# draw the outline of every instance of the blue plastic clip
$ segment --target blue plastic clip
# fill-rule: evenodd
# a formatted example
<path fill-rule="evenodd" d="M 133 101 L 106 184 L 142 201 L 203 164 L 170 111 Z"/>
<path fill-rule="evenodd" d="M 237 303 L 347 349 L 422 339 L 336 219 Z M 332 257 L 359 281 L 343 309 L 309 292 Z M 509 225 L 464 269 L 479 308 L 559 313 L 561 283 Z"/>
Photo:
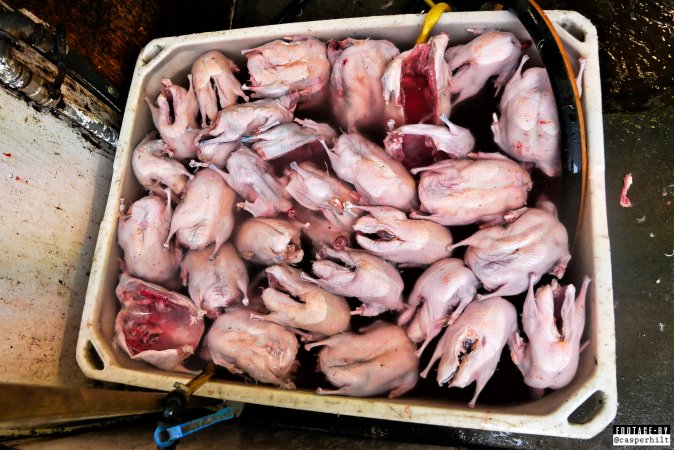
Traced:
<path fill-rule="evenodd" d="M 157 427 L 154 433 L 154 440 L 157 446 L 162 447 L 168 447 L 174 444 L 177 440 L 210 426 L 216 423 L 234 418 L 235 414 L 227 405 L 225 407 L 212 414 L 179 425 L 168 427 L 161 425 Z"/>

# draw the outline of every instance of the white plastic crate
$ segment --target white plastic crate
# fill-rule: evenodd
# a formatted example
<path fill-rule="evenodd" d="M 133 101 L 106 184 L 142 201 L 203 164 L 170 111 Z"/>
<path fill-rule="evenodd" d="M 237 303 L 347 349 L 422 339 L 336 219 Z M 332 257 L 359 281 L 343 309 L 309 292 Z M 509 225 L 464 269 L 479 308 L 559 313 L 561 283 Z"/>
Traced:
<path fill-rule="evenodd" d="M 472 410 L 463 402 L 414 397 L 414 391 L 399 399 L 320 396 L 307 389 L 290 390 L 235 381 L 213 380 L 201 387 L 198 394 L 234 401 L 313 411 L 464 428 L 583 438 L 590 438 L 607 426 L 615 416 L 617 405 L 614 320 L 610 253 L 605 200 L 603 135 L 597 33 L 593 25 L 578 13 L 567 11 L 547 11 L 573 60 L 584 55 L 587 59 L 583 85 L 583 105 L 587 127 L 588 159 L 588 194 L 579 243 L 573 254 L 573 269 L 593 277 L 588 300 L 586 334 L 590 342 L 581 356 L 577 375 L 571 384 L 540 399 L 515 405 L 491 406 L 478 403 Z M 150 113 L 143 101 L 144 95 L 154 99 L 158 93 L 161 79 L 168 77 L 181 84 L 196 57 L 207 50 L 219 50 L 242 66 L 245 62 L 239 52 L 285 36 L 308 34 L 324 40 L 348 37 L 388 39 L 403 49 L 412 47 L 424 18 L 424 15 L 402 15 L 310 22 L 232 30 L 158 39 L 148 44 L 138 58 L 127 103 L 114 166 L 113 178 L 104 218 L 101 225 L 87 293 L 77 349 L 78 364 L 89 378 L 160 390 L 171 390 L 175 381 L 188 381 L 188 376 L 163 372 L 141 362 L 132 361 L 113 346 L 114 318 L 119 307 L 114 292 L 119 276 L 117 233 L 120 197 L 129 203 L 141 197 L 143 193 L 132 172 L 131 159 L 134 147 L 153 126 Z M 469 41 L 471 37 L 466 28 L 497 29 L 512 32 L 522 40 L 529 37 L 517 19 L 507 11 L 444 14 L 434 30 L 448 32 L 451 46 Z M 583 423 L 570 423 L 569 416 L 590 397 L 595 408 Z"/>

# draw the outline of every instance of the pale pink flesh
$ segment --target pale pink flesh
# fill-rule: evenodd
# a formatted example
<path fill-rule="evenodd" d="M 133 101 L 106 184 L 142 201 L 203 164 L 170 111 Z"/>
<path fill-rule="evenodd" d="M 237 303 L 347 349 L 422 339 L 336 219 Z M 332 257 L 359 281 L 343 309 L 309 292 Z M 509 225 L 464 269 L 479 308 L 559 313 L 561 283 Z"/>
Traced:
<path fill-rule="evenodd" d="M 187 181 L 192 179 L 193 175 L 187 171 L 184 165 L 177 161 L 167 156 L 164 151 L 164 142 L 158 139 L 153 140 L 155 133 L 150 133 L 135 149 L 132 156 L 132 168 L 136 177 L 141 185 L 155 194 L 163 196 L 165 195 L 164 189 L 168 186 L 175 195 L 180 195 L 185 187 Z"/>
<path fill-rule="evenodd" d="M 316 251 L 326 246 L 341 250 L 352 245 L 352 231 L 350 226 L 345 228 L 342 224 L 345 223 L 342 219 L 344 215 L 349 214 L 346 212 L 341 216 L 336 216 L 330 212 L 324 215 L 310 210 L 301 206 L 295 206 L 292 211 L 294 217 L 301 223 L 301 231 L 310 239 L 314 249 Z M 336 225 L 327 219 L 326 216 L 332 216 L 332 220 L 341 224 Z M 358 217 L 354 214 L 351 222 Z"/>
<path fill-rule="evenodd" d="M 459 317 L 468 304 L 475 298 L 479 282 L 473 273 L 464 264 L 461 260 L 454 258 L 449 258 L 438 261 L 427 269 L 418 279 L 407 301 L 406 309 L 401 314 L 398 320 L 399 325 L 408 325 L 407 333 L 411 340 L 417 343 L 423 343 L 416 354 L 421 355 L 430 342 L 439 334 L 445 324 L 453 324 Z"/>
<path fill-rule="evenodd" d="M 330 159 L 333 169 L 339 178 L 354 185 L 360 197 L 360 204 L 369 205 L 390 206 L 404 211 L 408 211 L 417 205 L 416 183 L 410 174 L 401 163 L 392 158 L 379 146 L 356 133 L 342 134 L 331 149 L 325 146 L 326 151 Z"/>
<path fill-rule="evenodd" d="M 557 277 L 563 276 L 567 264 L 571 257 L 569 252 L 567 231 L 554 214 L 545 210 L 554 207 L 550 202 L 539 202 L 538 208 L 528 208 L 519 218 L 503 227 L 497 226 L 482 229 L 466 239 L 452 246 L 452 248 L 468 245 L 464 258 L 466 263 L 480 280 L 486 289 L 494 292 L 477 297 L 483 299 L 491 297 L 515 295 L 525 291 L 529 284 L 529 275 L 533 274 L 536 282 L 546 273 L 550 272 Z"/>
<path fill-rule="evenodd" d="M 236 194 L 221 177 L 211 169 L 205 168 L 197 172 L 193 180 L 189 181 L 186 187 L 186 192 L 181 202 L 176 208 L 171 221 L 171 229 L 166 242 L 175 234 L 179 243 L 192 250 L 201 250 L 214 243 L 213 256 L 230 236 L 234 226 L 234 204 L 236 200 Z"/>
<path fill-rule="evenodd" d="M 366 207 L 353 205 L 352 209 L 361 210 L 367 213 L 356 221 L 353 228 L 356 233 L 356 239 L 360 246 L 370 253 L 402 266 L 425 266 L 450 255 L 448 247 L 452 242 L 452 236 L 449 230 L 441 225 L 425 220 L 409 220 L 406 214 L 394 208 L 379 206 Z"/>
<path fill-rule="evenodd" d="M 398 397 L 414 387 L 418 379 L 418 366 L 419 362 L 414 346 L 400 327 L 379 321 L 357 334 L 349 332 L 339 334 L 322 341 L 306 345 L 307 350 L 319 347 L 323 347 L 318 356 L 320 369 L 331 383 L 339 389 L 329 390 L 319 388 L 316 392 L 322 395 L 340 395 L 364 397 L 387 393 L 389 398 Z"/>
<path fill-rule="evenodd" d="M 307 125 L 301 125 L 295 122 L 281 124 L 269 130 L 243 139 L 242 141 L 246 143 L 252 143 L 251 148 L 257 152 L 263 160 L 268 160 L 276 159 L 295 151 L 305 146 L 313 145 L 319 150 L 321 140 L 330 142 L 335 139 L 336 135 L 335 131 L 327 124 L 320 124 L 310 120 L 301 121 Z"/>
<path fill-rule="evenodd" d="M 279 179 L 275 177 L 269 164 L 246 147 L 241 147 L 231 155 L 226 164 L 227 173 L 214 166 L 208 166 L 224 179 L 227 184 L 246 201 L 236 205 L 246 210 L 256 217 L 274 217 L 280 212 L 287 212 L 292 206 L 290 198 Z"/>
<path fill-rule="evenodd" d="M 210 246 L 200 250 L 189 250 L 181 263 L 181 278 L 184 285 L 188 286 L 190 297 L 198 307 L 204 310 L 209 318 L 214 319 L 228 308 L 240 304 L 247 305 L 248 275 L 246 267 L 239 257 L 232 244 L 227 243 L 216 251 Z"/>
<path fill-rule="evenodd" d="M 505 153 L 522 162 L 532 162 L 547 176 L 553 177 L 561 175 L 561 157 L 560 128 L 556 105 L 549 78 L 544 68 L 535 67 L 522 72 L 523 66 L 529 58 L 525 55 L 522 59 L 520 65 L 515 74 L 506 85 L 500 104 L 501 115 L 499 119 L 494 113 L 494 121 L 491 127 L 494 134 L 494 141 Z"/>
<path fill-rule="evenodd" d="M 286 389 L 295 389 L 292 379 L 299 365 L 296 359 L 299 344 L 294 334 L 281 326 L 270 322 L 253 319 L 251 311 L 244 308 L 236 308 L 218 317 L 211 327 L 205 338 L 204 343 L 207 349 L 206 354 L 215 364 L 225 368 L 234 374 L 245 374 L 260 382 L 273 384 Z"/>
<path fill-rule="evenodd" d="M 356 213 L 351 213 L 347 206 L 348 202 L 358 201 L 359 197 L 350 185 L 330 175 L 326 169 L 321 169 L 312 163 L 308 162 L 297 163 L 293 161 L 285 171 L 288 182 L 285 190 L 302 206 L 314 211 L 323 211 L 327 219 L 341 229 L 350 230 L 353 223 L 357 217 Z"/>
<path fill-rule="evenodd" d="M 166 145 L 165 151 L 172 157 L 181 160 L 185 160 L 196 157 L 198 149 L 194 141 L 199 131 L 199 126 L 196 119 L 199 111 L 196 95 L 192 83 L 192 76 L 188 75 L 189 85 L 188 89 L 175 85 L 168 79 L 163 79 L 161 92 L 157 98 L 157 107 L 145 96 L 145 100 L 151 111 L 154 124 Z"/>
<path fill-rule="evenodd" d="M 247 64 L 250 77 L 249 85 L 244 85 L 242 89 L 252 91 L 253 98 L 270 97 L 277 97 L 293 92 L 298 92 L 301 103 L 318 104 L 325 99 L 331 68 L 327 56 L 326 45 L 317 39 L 309 36 L 295 36 L 284 40 L 276 40 L 253 49 L 245 50 L 241 52 L 247 59 Z"/>
<path fill-rule="evenodd" d="M 452 93 L 458 95 L 453 101 L 454 105 L 477 94 L 485 85 L 490 78 L 496 76 L 495 84 L 497 94 L 516 69 L 521 52 L 522 45 L 513 34 L 507 32 L 489 31 L 478 36 L 467 44 L 449 48 L 445 53 L 445 57 L 452 75 Z"/>
<path fill-rule="evenodd" d="M 199 56 L 193 64 L 191 70 L 195 91 L 199 105 L 201 116 L 202 128 L 214 120 L 219 109 L 223 109 L 237 103 L 237 98 L 241 97 L 248 102 L 248 98 L 241 89 L 241 85 L 233 74 L 239 72 L 239 69 L 233 61 L 216 51 L 209 51 Z"/>
<path fill-rule="evenodd" d="M 471 302 L 465 309 L 463 313 L 452 325 L 447 327 L 435 350 L 429 363 L 420 376 L 425 379 L 436 362 L 440 360 L 437 376 L 437 381 L 440 386 L 446 384 L 450 387 L 466 387 L 476 381 L 475 392 L 468 406 L 473 408 L 480 393 L 495 371 L 505 344 L 517 333 L 517 314 L 513 305 L 502 298 L 496 297 L 478 302 Z"/>
<path fill-rule="evenodd" d="M 314 283 L 332 293 L 338 295 L 356 297 L 364 304 L 351 313 L 366 316 L 376 316 L 388 310 L 399 311 L 403 309 L 402 292 L 404 286 L 401 276 L 396 268 L 382 259 L 363 251 L 346 248 L 342 250 L 336 250 L 325 247 L 318 252 L 318 260 L 313 263 L 312 268 L 317 278 L 313 278 L 306 274 L 302 273 L 302 279 Z M 321 258 L 329 258 L 336 259 L 340 264 L 331 260 Z"/>
<path fill-rule="evenodd" d="M 121 347 L 130 357 L 148 362 L 161 369 L 173 371 L 187 371 L 181 363 L 192 354 L 198 345 L 204 330 L 204 323 L 201 315 L 190 299 L 174 292 L 169 291 L 157 285 L 147 283 L 123 273 L 115 293 L 123 306 L 117 317 L 115 327 L 117 339 Z"/>
<path fill-rule="evenodd" d="M 199 147 L 198 156 L 201 161 L 214 164 L 218 167 L 223 168 L 230 154 L 240 147 L 240 142 L 242 138 L 266 131 L 280 124 L 291 122 L 298 98 L 296 94 L 292 94 L 273 99 L 264 99 L 253 102 L 233 105 L 221 110 L 208 127 L 199 132 L 196 138 Z"/>
<path fill-rule="evenodd" d="M 428 167 L 413 169 L 411 173 L 422 173 L 419 185 L 419 193 L 422 209 L 431 215 L 413 213 L 410 217 L 429 220 L 445 225 L 463 225 L 489 220 L 507 213 L 525 205 L 528 193 L 533 184 L 527 171 L 505 156 L 495 153 L 470 153 L 470 159 L 442 161 Z"/>
<path fill-rule="evenodd" d="M 167 199 L 152 195 L 142 198 L 133 203 L 126 214 L 123 211 L 123 203 L 120 209 L 119 222 L 117 232 L 118 242 L 123 251 L 126 270 L 133 276 L 173 289 L 179 287 L 179 266 L 182 256 L 182 252 L 172 240 L 166 244 L 169 234 L 172 216 L 170 189 L 166 189 Z"/>
<path fill-rule="evenodd" d="M 244 259 L 255 263 L 267 265 L 287 263 L 288 264 L 296 264 L 302 261 L 304 254 L 300 244 L 300 225 L 285 219 L 278 218 L 250 218 L 240 226 L 234 238 L 234 242 L 239 255 Z"/>
<path fill-rule="evenodd" d="M 509 344 L 513 361 L 522 373 L 526 384 L 535 389 L 543 389 L 548 388 L 559 389 L 570 383 L 576 373 L 581 347 L 580 343 L 585 323 L 585 301 L 590 278 L 585 276 L 579 294 L 575 297 L 575 288 L 572 284 L 562 287 L 556 282 L 538 288 L 534 294 L 534 278 L 531 276 L 528 293 L 523 308 L 522 319 L 523 327 L 528 339 L 528 344 L 517 334 Z"/>
<path fill-rule="evenodd" d="M 341 126 L 346 130 L 361 130 L 371 128 L 377 129 L 383 127 L 385 123 L 385 105 L 382 88 L 382 77 L 387 66 L 393 59 L 399 55 L 399 51 L 390 41 L 369 39 L 361 40 L 348 38 L 341 41 L 332 40 L 328 42 L 328 55 L 333 67 L 330 79 L 330 98 L 334 115 Z"/>
<path fill-rule="evenodd" d="M 273 322 L 290 328 L 305 330 L 310 333 L 312 338 L 330 336 L 345 331 L 349 326 L 351 316 L 349 306 L 343 297 L 331 294 L 312 283 L 300 279 L 300 271 L 291 267 L 276 265 L 269 267 L 265 270 L 268 276 L 270 287 L 264 290 L 262 298 L 266 308 L 270 313 L 266 315 L 258 315 L 256 318 Z"/>
<path fill-rule="evenodd" d="M 440 118 L 444 125 L 421 124 L 404 125 L 390 132 L 384 141 L 385 151 L 396 160 L 402 162 L 408 169 L 431 164 L 440 157 L 437 152 L 445 153 L 452 158 L 463 158 L 473 149 L 475 142 L 474 138 L 469 130 L 451 123 L 443 114 Z"/>
<path fill-rule="evenodd" d="M 623 207 L 631 207 L 632 205 L 631 200 L 627 197 L 627 193 L 633 182 L 632 176 L 631 172 L 625 175 L 623 182 L 623 187 L 620 194 L 620 205 Z"/>

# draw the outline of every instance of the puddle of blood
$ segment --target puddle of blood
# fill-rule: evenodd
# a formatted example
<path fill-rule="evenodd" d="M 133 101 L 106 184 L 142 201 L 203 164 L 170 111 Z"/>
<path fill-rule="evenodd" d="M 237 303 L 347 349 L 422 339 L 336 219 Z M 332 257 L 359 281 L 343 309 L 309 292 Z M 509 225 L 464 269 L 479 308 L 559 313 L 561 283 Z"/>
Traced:
<path fill-rule="evenodd" d="M 6 157 L 11 157 L 12 155 L 12 153 L 4 153 L 3 151 L 3 155 Z"/>

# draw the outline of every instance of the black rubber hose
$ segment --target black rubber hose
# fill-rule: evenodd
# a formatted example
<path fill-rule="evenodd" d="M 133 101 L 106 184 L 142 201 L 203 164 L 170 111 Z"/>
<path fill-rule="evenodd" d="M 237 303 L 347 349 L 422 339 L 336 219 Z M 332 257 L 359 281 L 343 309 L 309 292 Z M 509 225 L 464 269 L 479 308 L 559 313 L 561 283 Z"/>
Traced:
<path fill-rule="evenodd" d="M 575 244 L 579 225 L 581 224 L 585 200 L 587 169 L 587 155 L 584 117 L 572 67 L 564 50 L 563 45 L 552 24 L 543 11 L 533 0 L 501 0 L 503 4 L 516 15 L 530 35 L 537 47 L 548 74 L 557 105 L 560 125 L 562 152 L 562 197 L 559 210 L 560 221 L 565 225 L 569 234 L 569 242 Z"/>

